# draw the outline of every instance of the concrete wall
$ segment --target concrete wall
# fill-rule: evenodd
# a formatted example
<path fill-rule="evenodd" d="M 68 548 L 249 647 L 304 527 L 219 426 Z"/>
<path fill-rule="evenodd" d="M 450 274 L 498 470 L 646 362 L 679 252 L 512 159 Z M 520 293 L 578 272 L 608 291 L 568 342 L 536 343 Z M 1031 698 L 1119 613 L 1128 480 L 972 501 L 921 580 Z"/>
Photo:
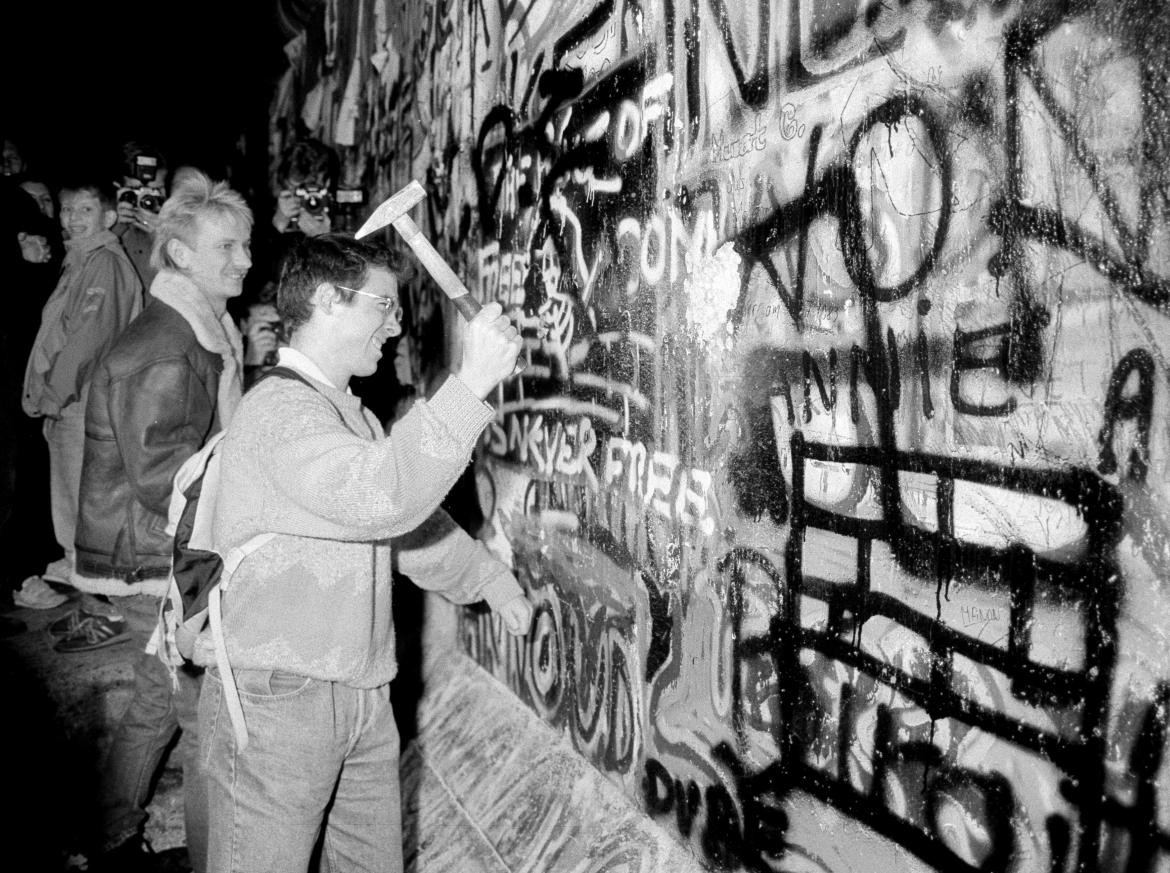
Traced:
<path fill-rule="evenodd" d="M 1170 871 L 1170 775 L 1164 754 L 1170 705 L 1168 424 L 1170 232 L 1170 11 L 1158 0 L 1030 3 L 904 0 L 513 0 L 507 3 L 352 0 L 315 25 L 278 111 L 343 144 L 349 180 L 373 186 L 375 200 L 417 177 L 432 191 L 421 221 L 482 300 L 499 299 L 525 328 L 530 366 L 495 397 L 499 415 L 485 436 L 478 473 L 495 547 L 508 554 L 539 607 L 533 632 L 517 645 L 486 614 L 464 612 L 458 635 L 468 652 L 698 858 L 717 870 L 869 871 Z M 416 337 L 432 336 L 443 306 L 430 286 L 414 281 L 407 290 Z M 414 354 L 413 369 L 425 375 L 435 354 Z M 445 355 L 459 353 L 449 317 Z"/>

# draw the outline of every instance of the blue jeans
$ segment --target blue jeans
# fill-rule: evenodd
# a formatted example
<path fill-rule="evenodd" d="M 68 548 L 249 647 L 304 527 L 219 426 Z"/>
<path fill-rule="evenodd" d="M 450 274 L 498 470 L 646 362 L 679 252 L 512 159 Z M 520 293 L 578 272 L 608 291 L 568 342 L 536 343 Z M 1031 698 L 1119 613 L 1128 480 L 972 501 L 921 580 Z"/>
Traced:
<path fill-rule="evenodd" d="M 116 731 L 101 776 L 100 799 L 103 848 L 107 850 L 140 833 L 147 818 L 146 808 L 156 772 L 176 731 L 181 731 L 177 751 L 183 764 L 183 784 L 186 839 L 193 870 L 202 873 L 206 868 L 207 798 L 197 762 L 197 708 L 200 680 L 196 673 L 179 670 L 179 691 L 175 692 L 168 672 L 156 656 L 142 653 L 135 667 L 135 681 L 133 697 Z"/>
<path fill-rule="evenodd" d="M 238 747 L 224 701 L 223 687 L 215 668 L 208 669 L 199 701 L 200 755 L 208 791 L 209 825 L 208 868 L 211 873 L 301 873 L 308 870 L 314 848 L 323 831 L 322 868 L 337 873 L 399 873 L 403 870 L 398 732 L 391 705 L 389 685 L 363 690 L 277 671 L 234 670 L 248 733 L 248 745 L 242 750 Z"/>

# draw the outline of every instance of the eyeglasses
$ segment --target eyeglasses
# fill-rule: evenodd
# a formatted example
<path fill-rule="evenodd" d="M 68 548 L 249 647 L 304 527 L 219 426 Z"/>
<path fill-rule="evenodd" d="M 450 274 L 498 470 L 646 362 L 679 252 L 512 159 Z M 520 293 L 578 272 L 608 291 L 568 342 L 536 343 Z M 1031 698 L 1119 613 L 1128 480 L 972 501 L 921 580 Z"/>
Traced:
<path fill-rule="evenodd" d="M 400 314 L 400 306 L 396 297 L 392 297 L 384 296 L 344 286 L 334 283 L 334 287 L 359 295 L 370 298 L 376 301 L 383 312 L 384 316 L 393 315 L 396 317 Z"/>

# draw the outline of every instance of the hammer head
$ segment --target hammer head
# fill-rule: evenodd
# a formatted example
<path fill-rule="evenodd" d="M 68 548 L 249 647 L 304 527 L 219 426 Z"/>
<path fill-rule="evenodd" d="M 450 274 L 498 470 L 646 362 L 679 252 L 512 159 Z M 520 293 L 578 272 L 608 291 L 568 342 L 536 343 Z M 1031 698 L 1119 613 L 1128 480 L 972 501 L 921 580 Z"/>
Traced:
<path fill-rule="evenodd" d="M 426 191 L 417 180 L 413 181 L 379 205 L 362 226 L 355 234 L 355 239 L 360 239 L 391 224 L 398 218 L 405 214 L 417 203 L 426 198 Z"/>

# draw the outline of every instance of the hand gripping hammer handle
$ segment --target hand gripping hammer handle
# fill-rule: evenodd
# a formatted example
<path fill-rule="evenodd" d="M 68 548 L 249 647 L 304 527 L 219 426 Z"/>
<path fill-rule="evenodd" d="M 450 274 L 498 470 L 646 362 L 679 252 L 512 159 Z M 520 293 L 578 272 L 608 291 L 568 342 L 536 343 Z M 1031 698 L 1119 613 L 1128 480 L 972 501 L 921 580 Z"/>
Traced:
<path fill-rule="evenodd" d="M 481 311 L 482 307 L 474 298 L 455 272 L 422 233 L 414 221 L 408 215 L 402 215 L 393 221 L 393 225 L 464 319 L 469 322 Z M 526 367 L 526 363 L 517 357 L 513 375 L 521 374 Z"/>
<path fill-rule="evenodd" d="M 471 321 L 480 311 L 482 307 L 471 295 L 466 286 L 425 236 L 408 214 L 409 209 L 426 198 L 426 192 L 418 180 L 414 180 L 382 203 L 355 234 L 355 238 L 359 239 L 388 225 L 392 225 L 455 307 L 467 321 Z M 524 362 L 517 358 L 516 374 L 524 369 Z"/>

